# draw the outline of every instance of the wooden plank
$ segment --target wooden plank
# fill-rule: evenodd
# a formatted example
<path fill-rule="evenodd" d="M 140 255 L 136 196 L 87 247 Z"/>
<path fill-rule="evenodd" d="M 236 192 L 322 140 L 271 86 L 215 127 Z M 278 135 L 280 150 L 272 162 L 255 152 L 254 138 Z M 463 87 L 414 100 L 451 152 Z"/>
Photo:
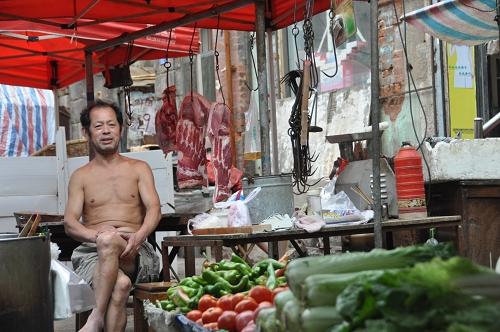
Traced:
<path fill-rule="evenodd" d="M 39 213 L 43 213 L 54 214 L 58 213 L 57 204 L 57 196 L 53 195 L 42 195 L 38 196 L 15 196 L 3 197 L 0 201 L 0 217 L 12 217 L 14 212 L 23 211 L 35 211 Z"/>
<path fill-rule="evenodd" d="M 50 195 L 57 195 L 57 178 L 54 164 L 54 167 L 52 175 L 40 174 L 33 173 L 29 174 L 24 174 L 20 173 L 14 176 L 12 175 L 0 175 L 0 200 L 5 196 L 27 196 Z"/>
<path fill-rule="evenodd" d="M 142 160 L 148 163 L 152 170 L 166 168 L 167 166 L 166 160 L 162 151 L 160 150 L 152 150 L 148 151 L 133 152 L 123 153 L 122 155 L 132 158 Z"/>
<path fill-rule="evenodd" d="M 42 176 L 51 176 L 55 174 L 56 164 L 56 157 L 20 157 L 4 158 L 0 158 L 0 174 L 4 177 L 8 177 L 12 176 L 14 177 L 21 176 L 25 174 L 36 174 Z"/>
<path fill-rule="evenodd" d="M 56 134 L 56 143 L 57 177 L 58 199 L 58 214 L 64 214 L 65 209 L 67 200 L 69 179 L 67 150 L 66 146 L 65 129 L 64 127 L 59 127 Z"/>
<path fill-rule="evenodd" d="M 195 235 L 205 235 L 224 234 L 245 233 L 252 233 L 252 229 L 251 225 L 246 227 L 224 227 L 212 228 L 196 229 L 191 232 Z"/>

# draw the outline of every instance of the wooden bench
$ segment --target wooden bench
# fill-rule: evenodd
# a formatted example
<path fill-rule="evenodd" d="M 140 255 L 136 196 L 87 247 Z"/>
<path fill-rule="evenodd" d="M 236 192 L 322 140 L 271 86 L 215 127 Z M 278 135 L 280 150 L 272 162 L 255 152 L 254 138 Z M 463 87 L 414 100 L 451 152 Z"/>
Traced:
<path fill-rule="evenodd" d="M 134 326 L 134 332 L 143 332 L 154 331 L 149 328 L 144 315 L 143 300 L 149 300 L 152 302 L 164 300 L 167 298 L 166 291 L 177 283 L 173 282 L 154 282 L 152 283 L 146 283 L 136 284 L 133 293 Z"/>

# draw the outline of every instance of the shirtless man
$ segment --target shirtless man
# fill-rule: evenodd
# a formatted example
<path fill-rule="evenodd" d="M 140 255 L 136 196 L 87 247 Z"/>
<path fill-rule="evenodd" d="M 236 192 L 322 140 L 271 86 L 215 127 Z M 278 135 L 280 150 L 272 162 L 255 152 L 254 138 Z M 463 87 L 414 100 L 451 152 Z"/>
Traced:
<path fill-rule="evenodd" d="M 149 281 L 149 275 L 158 275 L 159 260 L 150 244 L 145 240 L 155 229 L 161 217 L 159 198 L 155 188 L 152 171 L 145 162 L 121 156 L 118 151 L 123 120 L 120 110 L 114 105 L 99 101 L 82 112 L 80 118 L 83 133 L 95 150 L 95 158 L 72 174 L 69 185 L 68 202 L 65 213 L 65 233 L 83 244 L 73 251 L 72 260 L 75 272 L 91 284 L 95 292 L 96 305 L 81 331 L 97 332 L 103 330 L 112 332 L 124 330 L 126 325 L 126 304 L 133 282 Z M 83 223 L 79 222 L 81 216 Z"/>

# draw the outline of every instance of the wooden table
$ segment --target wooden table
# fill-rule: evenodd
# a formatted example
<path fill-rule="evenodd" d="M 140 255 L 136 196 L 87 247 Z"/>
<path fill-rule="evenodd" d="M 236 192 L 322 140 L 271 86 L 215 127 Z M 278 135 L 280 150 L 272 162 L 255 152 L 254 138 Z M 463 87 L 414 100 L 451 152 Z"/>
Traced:
<path fill-rule="evenodd" d="M 40 214 L 42 219 L 39 225 L 43 230 L 45 227 L 50 231 L 51 237 L 51 241 L 57 244 L 60 248 L 61 252 L 59 256 L 59 260 L 66 261 L 70 261 L 73 250 L 81 244 L 66 235 L 63 223 L 64 216 L 53 214 Z M 158 231 L 176 231 L 181 232 L 181 234 L 186 232 L 187 220 L 194 216 L 191 214 L 169 214 L 167 215 L 163 215 L 156 229 L 148 238 L 148 240 L 156 249 L 161 250 L 160 246 L 156 242 L 155 233 Z M 14 214 L 17 223 L 17 227 L 21 230 L 33 212 L 16 212 Z"/>
<path fill-rule="evenodd" d="M 228 247 L 234 250 L 240 245 L 265 242 L 269 243 L 269 257 L 278 258 L 277 247 L 278 241 L 290 241 L 301 257 L 306 255 L 297 244 L 296 240 L 312 238 L 323 238 L 324 248 L 324 254 L 330 254 L 329 238 L 335 236 L 373 233 L 374 227 L 373 222 L 368 224 L 354 225 L 344 224 L 325 227 L 318 232 L 310 233 L 299 229 L 248 234 L 201 235 L 184 235 L 164 237 L 162 243 L 161 249 L 163 262 L 163 281 L 170 281 L 170 263 L 176 256 L 180 247 L 184 247 L 186 252 L 193 251 L 195 247 L 211 247 L 214 256 L 216 260 L 222 259 L 222 247 Z M 386 235 L 390 235 L 393 231 L 441 227 L 454 227 L 457 233 L 456 240 L 458 242 L 458 229 L 461 223 L 461 216 L 443 216 L 441 217 L 435 217 L 421 218 L 409 220 L 402 220 L 396 219 L 382 222 L 382 230 Z M 186 276 L 191 276 L 195 274 L 195 263 L 194 256 L 190 255 L 186 255 L 185 262 L 185 270 Z"/>

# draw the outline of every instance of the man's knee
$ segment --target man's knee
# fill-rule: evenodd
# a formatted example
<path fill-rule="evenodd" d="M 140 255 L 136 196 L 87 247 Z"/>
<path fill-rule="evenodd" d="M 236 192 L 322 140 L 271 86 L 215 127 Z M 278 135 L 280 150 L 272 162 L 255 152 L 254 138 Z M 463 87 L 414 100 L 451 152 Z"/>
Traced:
<path fill-rule="evenodd" d="M 129 296 L 130 291 L 132 287 L 132 283 L 130 279 L 126 275 L 120 274 L 119 274 L 113 289 L 112 296 L 113 300 L 121 303 L 122 302 L 126 302 Z"/>
<path fill-rule="evenodd" d="M 112 232 L 105 232 L 100 234 L 97 238 L 96 243 L 98 252 L 103 251 L 107 253 L 108 254 L 115 253 L 119 253 L 122 248 L 122 246 L 121 242 L 124 241 L 120 236 L 118 233 Z"/>

